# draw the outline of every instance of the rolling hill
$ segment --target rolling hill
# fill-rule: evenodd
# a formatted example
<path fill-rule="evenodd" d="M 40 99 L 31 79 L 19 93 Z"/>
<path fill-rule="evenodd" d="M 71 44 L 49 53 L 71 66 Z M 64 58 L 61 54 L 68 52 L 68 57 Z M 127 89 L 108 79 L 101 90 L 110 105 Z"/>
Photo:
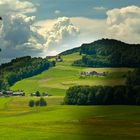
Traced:
<path fill-rule="evenodd" d="M 74 62 L 81 60 L 86 54 L 79 53 L 82 48 L 77 48 L 64 52 L 60 54 L 63 61 L 56 63 L 55 67 L 50 67 L 50 68 L 35 76 L 24 79 L 16 83 L 9 88 L 12 90 L 24 90 L 27 96 L 24 97 L 0 97 L 0 134 L 2 140 L 17 140 L 21 139 L 32 140 L 61 140 L 65 139 L 70 140 L 102 140 L 100 139 L 109 140 L 140 140 L 140 135 L 139 133 L 140 129 L 140 111 L 139 106 L 124 106 L 120 105 L 102 106 L 84 106 L 62 105 L 63 99 L 66 91 L 69 87 L 77 85 L 123 85 L 125 84 L 126 77 L 125 77 L 128 71 L 133 71 L 133 68 L 124 67 L 118 68 L 109 67 L 99 68 L 95 68 L 87 66 L 74 65 Z M 32 97 L 27 95 L 35 91 L 46 92 L 54 96 L 44 97 L 48 104 L 48 106 L 44 107 L 35 107 L 31 108 L 27 105 L 30 100 L 38 100 L 38 97 Z M 80 74 L 82 72 L 90 72 L 92 71 L 101 72 L 105 72 L 108 74 L 105 76 L 101 76 L 81 77 Z M 55 58 L 50 57 L 49 60 L 54 62 Z"/>
<path fill-rule="evenodd" d="M 52 95 L 59 96 L 64 96 L 67 89 L 72 86 L 77 85 L 122 85 L 120 84 L 124 85 L 125 83 L 125 76 L 127 72 L 133 70 L 132 68 L 94 68 L 82 67 L 72 66 L 73 62 L 81 58 L 82 56 L 77 53 L 74 53 L 70 54 L 61 56 L 63 60 L 63 62 L 60 62 L 56 63 L 56 66 L 49 69 L 38 75 L 20 81 L 11 87 L 11 90 L 22 90 L 26 92 L 27 94 L 38 91 L 43 92 L 47 92 Z M 92 70 L 99 72 L 108 72 L 108 75 L 104 77 L 97 76 L 93 77 L 89 77 L 83 78 L 80 77 L 80 72 L 85 71 L 94 71 Z"/>
<path fill-rule="evenodd" d="M 16 83 L 16 84 L 11 87 L 11 90 L 22 90 L 26 92 L 27 94 L 38 91 L 43 92 L 49 92 L 51 95 L 62 96 L 66 93 L 65 92 L 69 87 L 77 85 L 124 85 L 125 83 L 125 77 L 127 73 L 127 72 L 133 70 L 133 68 L 139 67 L 140 61 L 140 45 L 138 44 L 131 44 L 123 43 L 123 42 L 111 39 L 103 39 L 87 44 L 84 44 L 80 47 L 69 50 L 66 51 L 61 53 L 60 55 L 64 61 L 56 63 L 56 66 L 49 69 L 40 74 L 37 75 L 30 78 L 25 79 Z M 89 71 L 104 72 L 108 73 L 107 76 L 103 77 L 98 76 L 82 78 L 80 77 L 80 73 L 83 72 L 91 72 Z M 49 60 L 54 61 L 55 61 L 55 57 L 48 57 Z"/>
<path fill-rule="evenodd" d="M 111 39 L 102 39 L 91 43 L 81 45 L 81 47 L 66 51 L 62 53 L 62 55 L 66 55 L 71 53 L 78 52 L 82 55 L 82 58 L 73 62 L 73 65 L 77 66 L 92 67 L 132 67 L 132 68 L 136 67 L 140 67 L 140 44 L 128 44 L 117 40 Z"/>

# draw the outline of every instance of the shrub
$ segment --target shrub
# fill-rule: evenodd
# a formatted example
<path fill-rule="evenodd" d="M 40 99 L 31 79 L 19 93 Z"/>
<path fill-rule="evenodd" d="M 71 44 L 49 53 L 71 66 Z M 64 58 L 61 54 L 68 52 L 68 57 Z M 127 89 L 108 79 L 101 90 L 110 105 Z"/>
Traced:
<path fill-rule="evenodd" d="M 39 103 L 40 106 L 47 106 L 47 103 L 45 99 L 44 98 L 40 98 Z"/>
<path fill-rule="evenodd" d="M 45 99 L 44 98 L 40 98 L 40 99 L 36 101 L 32 100 L 29 101 L 29 106 L 32 107 L 37 106 L 35 107 L 40 106 L 47 106 L 47 103 Z"/>
<path fill-rule="evenodd" d="M 30 100 L 29 103 L 29 107 L 34 107 L 35 103 L 34 100 Z"/>

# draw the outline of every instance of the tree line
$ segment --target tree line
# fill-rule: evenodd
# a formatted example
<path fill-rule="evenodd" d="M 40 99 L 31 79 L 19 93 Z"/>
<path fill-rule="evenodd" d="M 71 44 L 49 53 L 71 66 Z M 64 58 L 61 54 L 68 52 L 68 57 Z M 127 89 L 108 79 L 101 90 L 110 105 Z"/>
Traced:
<path fill-rule="evenodd" d="M 76 86 L 72 87 L 67 90 L 66 95 L 64 99 L 64 103 L 66 104 L 73 105 L 140 105 L 140 69 L 136 69 L 132 72 L 128 72 L 126 80 L 126 85 L 120 85 L 112 87 L 113 86 Z"/>
<path fill-rule="evenodd" d="M 112 39 L 102 39 L 89 44 L 84 44 L 80 47 L 80 54 L 82 55 L 82 59 L 77 60 L 72 64 L 76 66 L 95 67 L 140 67 L 140 44 L 128 44 Z M 77 49 L 78 51 L 79 49 L 79 48 Z"/>
<path fill-rule="evenodd" d="M 3 64 L 0 67 L 0 90 L 3 89 L 7 89 L 11 86 L 16 82 L 25 78 L 26 78 L 39 74 L 45 70 L 49 69 L 49 67 L 55 66 L 55 62 L 53 61 L 48 61 L 48 59 L 47 58 L 43 58 L 45 59 L 38 57 L 40 58 L 32 58 L 29 56 L 24 56 L 26 57 L 22 57 L 14 59 L 11 62 Z"/>
<path fill-rule="evenodd" d="M 64 100 L 64 103 L 70 105 L 140 105 L 140 86 L 133 87 L 125 86 L 113 86 L 115 87 L 107 86 L 75 86 L 68 89 Z"/>

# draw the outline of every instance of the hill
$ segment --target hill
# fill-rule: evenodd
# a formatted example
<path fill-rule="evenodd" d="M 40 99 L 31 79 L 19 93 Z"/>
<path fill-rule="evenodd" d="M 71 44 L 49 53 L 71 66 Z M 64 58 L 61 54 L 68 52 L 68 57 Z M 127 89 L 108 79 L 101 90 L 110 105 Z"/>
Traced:
<path fill-rule="evenodd" d="M 81 85 L 92 85 L 90 86 L 97 85 L 124 85 L 125 83 L 125 75 L 126 75 L 128 71 L 132 71 L 134 69 L 130 68 L 94 68 L 82 67 L 72 66 L 73 62 L 79 59 L 81 59 L 82 56 L 77 53 L 71 53 L 73 54 L 65 55 L 61 56 L 63 60 L 62 62 L 57 62 L 55 67 L 51 67 L 50 69 L 45 71 L 42 73 L 37 75 L 30 78 L 25 79 L 18 82 L 11 87 L 12 90 L 22 90 L 26 92 L 27 94 L 38 91 L 43 92 L 50 92 L 48 93 L 57 96 L 64 96 L 66 92 L 67 89 L 72 86 Z M 105 72 L 109 73 L 105 77 L 101 76 L 85 77 L 81 78 L 79 74 L 83 71 L 90 71 Z M 53 58 L 50 60 L 53 61 Z"/>
<path fill-rule="evenodd" d="M 76 106 L 60 105 L 63 101 L 63 99 L 67 89 L 72 86 L 83 85 L 107 85 L 111 86 L 118 85 L 124 85 L 126 80 L 126 75 L 129 71 L 133 71 L 133 68 L 97 68 L 89 67 L 73 66 L 74 62 L 82 59 L 83 55 L 79 53 L 81 48 L 78 48 L 65 52 L 61 54 L 62 62 L 57 62 L 55 67 L 50 67 L 41 73 L 32 77 L 29 77 L 17 82 L 9 88 L 12 90 L 21 90 L 25 91 L 26 95 L 36 91 L 47 92 L 54 96 L 46 97 L 45 99 L 49 105 L 45 107 L 37 107 L 29 108 L 27 103 L 31 100 L 38 100 L 38 97 L 24 96 L 26 97 L 11 97 L 7 98 L 3 97 L 0 98 L 0 129 L 1 139 L 8 140 L 10 139 L 17 140 L 21 139 L 38 140 L 46 139 L 51 140 L 60 140 L 64 139 L 71 140 L 98 140 L 102 139 L 107 140 L 139 140 L 140 138 L 139 130 L 140 122 L 140 116 L 139 118 L 140 111 L 139 106 Z M 93 72 L 91 71 L 102 72 L 108 73 L 106 76 L 100 76 L 82 77 L 80 76 L 81 72 Z M 52 57 L 48 60 L 52 62 L 56 59 Z M 133 74 L 130 73 L 130 79 L 133 79 Z"/>
<path fill-rule="evenodd" d="M 62 53 L 60 55 L 66 57 L 64 56 L 74 55 L 75 58 L 73 58 L 72 63 L 68 64 L 70 67 L 70 65 L 82 67 L 133 67 L 140 67 L 140 45 L 138 44 L 127 44 L 120 41 L 115 40 L 111 39 L 102 39 L 89 44 L 84 44 L 80 47 L 69 50 Z M 49 68 L 49 66 L 53 66 L 55 65 L 54 61 L 52 62 L 48 62 L 48 60 L 53 60 L 54 57 L 46 57 L 45 59 L 39 58 L 31 58 L 30 56 L 26 56 L 26 57 L 17 58 L 8 63 L 0 65 L 0 90 L 3 86 L 4 89 L 7 88 L 12 85 L 16 82 L 25 78 L 27 78 L 38 74 Z M 76 57 L 75 53 L 76 54 L 78 55 Z"/>
<path fill-rule="evenodd" d="M 12 60 L 11 62 L 0 65 L 0 89 L 8 89 L 8 87 L 13 85 L 16 82 L 25 78 L 33 76 L 38 74 L 46 70 L 50 67 L 55 65 L 55 63 L 53 62 L 48 61 L 48 60 L 46 57 L 45 59 L 41 58 L 32 58 L 29 56 L 24 56 L 26 57 L 17 58 Z"/>
<path fill-rule="evenodd" d="M 82 57 L 82 58 L 76 61 L 74 61 L 73 65 L 77 66 L 92 67 L 140 67 L 140 44 L 128 44 L 117 40 L 111 39 L 102 39 L 88 44 L 84 44 L 80 47 L 69 50 L 62 53 L 60 54 L 62 55 L 73 54 L 71 53 L 79 52 Z"/>

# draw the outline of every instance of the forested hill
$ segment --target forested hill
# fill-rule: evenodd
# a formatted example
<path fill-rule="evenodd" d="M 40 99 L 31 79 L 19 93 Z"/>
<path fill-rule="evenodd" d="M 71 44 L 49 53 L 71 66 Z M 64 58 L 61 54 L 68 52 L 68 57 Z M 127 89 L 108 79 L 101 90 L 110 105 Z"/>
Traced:
<path fill-rule="evenodd" d="M 64 55 L 72 53 L 78 52 L 82 55 L 82 59 L 78 60 L 73 63 L 73 65 L 77 66 L 94 67 L 140 67 L 140 44 L 128 44 L 117 40 L 111 39 L 103 39 L 87 44 L 83 44 L 81 47 L 69 50 L 62 53 L 61 55 Z"/>
<path fill-rule="evenodd" d="M 31 58 L 30 56 L 26 56 L 26 57 L 17 58 L 12 60 L 11 62 L 3 64 L 0 67 L 0 90 L 1 88 L 5 89 L 12 85 L 16 82 L 25 78 L 30 77 L 34 75 L 36 75 L 42 72 L 50 67 L 55 65 L 55 63 L 54 61 L 50 62 L 47 58 L 43 59 L 44 58 Z"/>

